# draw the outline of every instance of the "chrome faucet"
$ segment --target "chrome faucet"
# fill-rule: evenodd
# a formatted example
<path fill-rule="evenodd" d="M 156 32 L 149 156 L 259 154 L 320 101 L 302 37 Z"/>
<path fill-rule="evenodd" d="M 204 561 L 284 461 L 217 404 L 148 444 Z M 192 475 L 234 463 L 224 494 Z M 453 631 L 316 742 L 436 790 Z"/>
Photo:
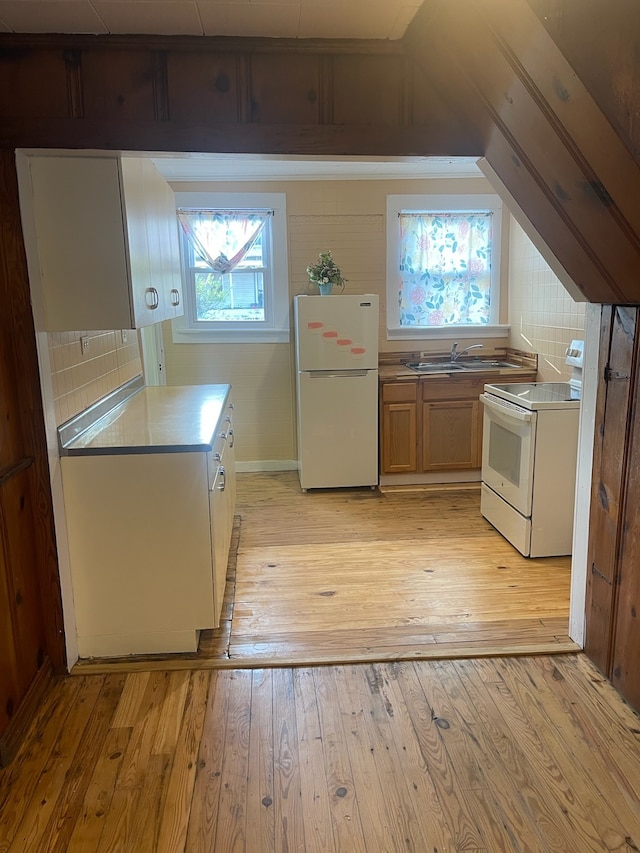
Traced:
<path fill-rule="evenodd" d="M 460 356 L 473 349 L 478 348 L 482 348 L 484 344 L 474 344 L 469 346 L 465 348 L 459 352 L 457 350 L 458 342 L 454 342 L 451 349 L 450 358 L 451 362 L 455 362 Z"/>

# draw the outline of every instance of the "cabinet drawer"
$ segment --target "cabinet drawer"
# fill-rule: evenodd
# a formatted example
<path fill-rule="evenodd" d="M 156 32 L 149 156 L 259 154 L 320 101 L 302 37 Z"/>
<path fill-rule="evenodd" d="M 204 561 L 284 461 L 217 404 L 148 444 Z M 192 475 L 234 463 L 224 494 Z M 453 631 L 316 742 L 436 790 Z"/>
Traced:
<path fill-rule="evenodd" d="M 384 383 L 382 387 L 382 398 L 383 402 L 413 402 L 417 401 L 418 382 L 396 382 Z"/>
<path fill-rule="evenodd" d="M 447 400 L 464 400 L 477 399 L 483 390 L 486 379 L 477 377 L 460 379 L 448 377 L 422 381 L 422 401 Z"/>

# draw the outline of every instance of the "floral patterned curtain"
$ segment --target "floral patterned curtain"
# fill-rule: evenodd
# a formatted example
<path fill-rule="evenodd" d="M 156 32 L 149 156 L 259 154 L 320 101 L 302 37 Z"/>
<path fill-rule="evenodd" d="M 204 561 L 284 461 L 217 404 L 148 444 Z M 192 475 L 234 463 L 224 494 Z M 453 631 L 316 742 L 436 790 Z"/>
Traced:
<path fill-rule="evenodd" d="M 196 254 L 216 272 L 225 274 L 234 269 L 247 253 L 262 231 L 271 211 L 236 211 L 214 210 L 202 211 L 178 209 L 178 218 L 184 231 Z"/>
<path fill-rule="evenodd" d="M 487 324 L 490 316 L 492 212 L 474 212 L 443 213 L 400 213 L 401 256 L 400 261 L 400 322 L 402 326 L 441 326 L 455 324 Z"/>

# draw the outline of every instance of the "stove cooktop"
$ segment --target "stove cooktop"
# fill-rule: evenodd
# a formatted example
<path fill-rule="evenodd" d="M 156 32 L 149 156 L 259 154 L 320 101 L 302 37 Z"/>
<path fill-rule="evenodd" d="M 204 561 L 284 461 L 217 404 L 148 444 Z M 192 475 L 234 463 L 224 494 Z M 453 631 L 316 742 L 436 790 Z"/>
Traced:
<path fill-rule="evenodd" d="M 501 398 L 527 409 L 554 408 L 569 408 L 580 407 L 580 388 L 568 382 L 543 382 L 541 383 L 526 383 L 490 384 L 485 385 L 485 392 Z"/>

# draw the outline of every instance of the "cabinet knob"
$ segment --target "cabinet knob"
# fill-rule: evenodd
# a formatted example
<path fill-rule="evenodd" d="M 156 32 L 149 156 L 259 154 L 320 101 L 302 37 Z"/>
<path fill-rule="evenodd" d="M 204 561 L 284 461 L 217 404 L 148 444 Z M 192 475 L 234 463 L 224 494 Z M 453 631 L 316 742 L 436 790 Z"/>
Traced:
<path fill-rule="evenodd" d="M 234 432 L 232 428 L 230 428 L 228 432 L 228 434 L 230 441 L 230 445 L 229 443 L 230 448 L 233 448 L 234 444 Z"/>
<path fill-rule="evenodd" d="M 170 299 L 172 307 L 176 307 L 180 305 L 180 293 L 178 289 L 172 288 L 170 292 Z"/>
<path fill-rule="evenodd" d="M 220 484 L 218 488 L 222 493 L 225 489 L 226 485 L 226 471 L 223 465 L 220 468 Z"/>

